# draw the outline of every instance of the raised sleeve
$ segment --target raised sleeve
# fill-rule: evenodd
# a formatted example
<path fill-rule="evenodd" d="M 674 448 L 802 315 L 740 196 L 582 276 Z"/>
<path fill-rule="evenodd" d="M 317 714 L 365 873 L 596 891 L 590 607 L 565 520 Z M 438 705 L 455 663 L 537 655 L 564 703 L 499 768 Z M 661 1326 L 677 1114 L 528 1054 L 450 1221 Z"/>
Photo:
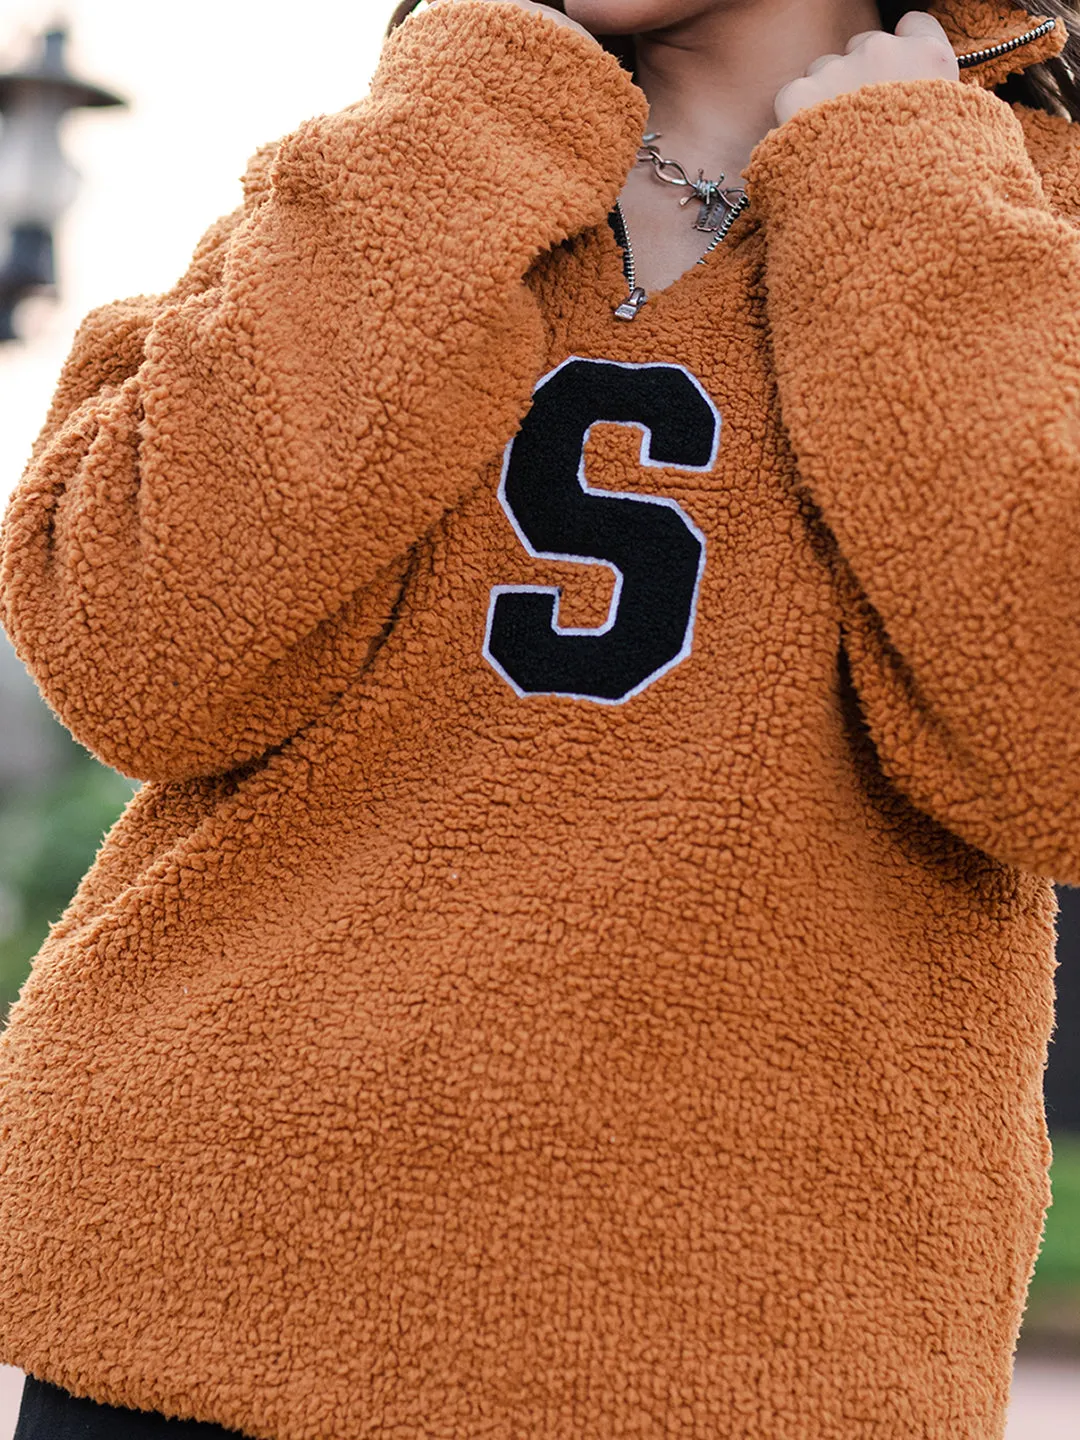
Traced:
<path fill-rule="evenodd" d="M 646 118 L 645 98 L 616 60 L 593 41 L 543 16 L 496 0 L 454 0 L 412 18 L 386 42 L 368 96 L 341 112 L 314 118 L 255 158 L 244 207 L 208 230 L 187 276 L 167 295 L 117 302 L 92 312 L 78 332 L 49 415 L 0 528 L 0 619 L 51 707 L 79 740 L 106 762 L 135 778 L 173 780 L 222 772 L 279 744 L 319 713 L 384 639 L 413 554 L 428 530 L 474 486 L 483 463 L 502 448 L 525 412 L 542 355 L 543 325 L 524 275 L 540 253 L 606 217 L 629 168 Z"/>
<path fill-rule="evenodd" d="M 873 84 L 803 110 L 769 133 L 753 153 L 745 178 L 765 222 L 767 311 L 783 420 L 803 491 L 830 538 L 842 607 L 842 652 L 884 770 L 915 804 L 969 843 L 994 857 L 1060 881 L 1080 883 L 1080 231 L 1034 166 L 1017 112 L 990 91 L 950 80 Z"/>

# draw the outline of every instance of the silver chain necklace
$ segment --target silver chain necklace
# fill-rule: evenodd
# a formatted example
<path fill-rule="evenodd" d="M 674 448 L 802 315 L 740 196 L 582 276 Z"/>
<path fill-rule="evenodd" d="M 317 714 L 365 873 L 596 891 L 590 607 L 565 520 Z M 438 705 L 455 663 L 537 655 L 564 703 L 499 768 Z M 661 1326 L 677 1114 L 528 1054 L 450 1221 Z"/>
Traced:
<path fill-rule="evenodd" d="M 682 207 L 696 199 L 702 207 L 694 228 L 714 236 L 697 264 L 704 265 L 708 256 L 726 237 L 738 217 L 751 203 L 744 187 L 723 187 L 724 174 L 715 181 L 706 181 L 703 169 L 695 182 L 678 162 L 663 157 L 653 143 L 660 138 L 659 132 L 645 133 L 637 158 L 638 163 L 651 163 L 658 179 L 666 183 L 687 188 L 691 192 L 680 202 Z M 617 198 L 611 218 L 616 227 L 616 236 L 623 248 L 623 263 L 629 294 L 613 311 L 620 321 L 633 321 L 648 300 L 647 292 L 637 285 L 635 256 L 621 202 Z"/>
<path fill-rule="evenodd" d="M 651 164 L 657 178 L 665 183 L 689 189 L 689 193 L 680 202 L 682 208 L 696 199 L 702 207 L 693 229 L 707 233 L 716 233 L 728 222 L 732 211 L 741 211 L 749 201 L 743 186 L 723 187 L 725 176 L 722 172 L 717 180 L 707 180 L 702 169 L 694 180 L 679 162 L 664 157 L 653 142 L 661 138 L 660 132 L 645 133 L 636 158 L 639 164 Z"/>

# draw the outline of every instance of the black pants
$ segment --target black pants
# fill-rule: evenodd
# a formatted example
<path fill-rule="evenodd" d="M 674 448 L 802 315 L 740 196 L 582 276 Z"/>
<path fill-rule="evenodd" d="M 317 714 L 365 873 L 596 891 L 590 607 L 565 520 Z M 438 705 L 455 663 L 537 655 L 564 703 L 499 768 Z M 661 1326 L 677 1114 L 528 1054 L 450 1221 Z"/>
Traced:
<path fill-rule="evenodd" d="M 27 1375 L 14 1440 L 223 1440 L 227 1437 L 236 1440 L 240 1433 L 205 1422 L 171 1419 L 157 1413 L 120 1408 L 73 1396 L 51 1384 Z"/>

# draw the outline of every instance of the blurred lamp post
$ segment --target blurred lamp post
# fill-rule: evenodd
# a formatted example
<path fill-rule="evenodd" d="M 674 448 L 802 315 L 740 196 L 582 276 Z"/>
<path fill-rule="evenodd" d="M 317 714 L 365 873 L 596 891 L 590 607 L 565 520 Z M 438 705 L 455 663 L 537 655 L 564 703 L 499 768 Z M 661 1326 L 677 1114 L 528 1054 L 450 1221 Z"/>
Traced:
<path fill-rule="evenodd" d="M 66 31 L 58 27 L 43 34 L 39 57 L 21 69 L 0 74 L 0 112 L 4 122 L 0 137 L 0 342 L 16 338 L 12 317 L 17 302 L 30 293 L 54 287 L 53 232 L 56 222 L 73 201 L 80 176 L 61 151 L 60 128 L 67 110 L 80 107 L 124 105 L 124 99 L 76 78 L 67 71 L 64 55 Z"/>

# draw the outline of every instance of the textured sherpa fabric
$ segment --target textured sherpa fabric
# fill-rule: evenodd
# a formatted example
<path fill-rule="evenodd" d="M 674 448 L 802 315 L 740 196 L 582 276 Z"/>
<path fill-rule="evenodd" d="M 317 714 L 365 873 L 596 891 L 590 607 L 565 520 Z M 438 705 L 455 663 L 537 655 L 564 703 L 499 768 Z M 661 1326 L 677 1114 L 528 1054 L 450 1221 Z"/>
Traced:
<path fill-rule="evenodd" d="M 369 97 L 258 152 L 240 210 L 211 228 L 175 291 L 101 307 L 86 319 L 3 529 L 3 621 L 49 702 L 81 742 L 143 784 L 37 958 L 0 1047 L 0 1357 L 81 1396 L 220 1423 L 266 1440 L 646 1440 L 997 1440 L 1003 1431 L 1011 1358 L 1049 1194 L 1041 1080 L 1053 1011 L 1054 879 L 1080 882 L 1080 150 L 1068 121 L 1010 106 L 986 85 L 1061 50 L 1064 28 L 951 80 L 875 84 L 804 110 L 762 139 L 745 174 L 753 202 L 721 246 L 624 324 L 622 256 L 606 218 L 633 161 L 648 106 L 628 75 L 590 39 L 510 4 L 458 0 L 411 19 L 387 45 Z M 958 50 L 971 53 L 1033 29 L 1022 11 L 971 0 L 939 11 Z"/>

